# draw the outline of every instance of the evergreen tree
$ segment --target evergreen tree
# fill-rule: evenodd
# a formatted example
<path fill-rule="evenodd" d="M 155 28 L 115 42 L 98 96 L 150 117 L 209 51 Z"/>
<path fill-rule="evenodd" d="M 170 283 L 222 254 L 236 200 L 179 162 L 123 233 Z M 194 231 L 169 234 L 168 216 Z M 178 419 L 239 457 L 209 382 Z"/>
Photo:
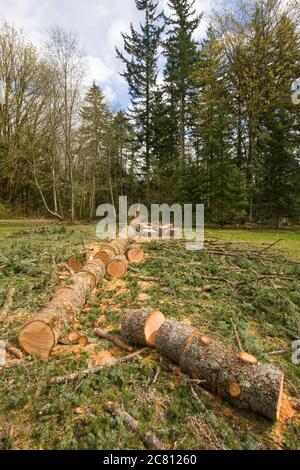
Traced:
<path fill-rule="evenodd" d="M 106 174 L 111 199 L 113 202 L 112 183 L 112 175 L 111 154 L 109 146 L 109 137 L 108 132 L 112 120 L 112 116 L 102 91 L 94 82 L 86 96 L 84 105 L 80 113 L 83 123 L 81 132 L 84 145 L 82 154 L 83 156 L 83 189 L 85 193 L 89 194 L 90 202 L 89 218 L 91 219 L 95 214 L 95 209 L 97 182 L 101 178 L 102 186 L 104 183 L 102 174 Z M 102 171 L 104 167 L 106 171 Z"/>
<path fill-rule="evenodd" d="M 296 216 L 300 217 L 300 166 L 299 162 L 300 152 L 300 137 L 293 133 L 293 117 L 286 108 L 276 108 L 273 112 L 269 112 L 265 120 L 265 134 L 261 146 L 262 159 L 261 170 L 261 182 L 260 204 L 262 207 L 262 213 L 268 223 L 275 223 L 279 229 L 282 218 L 286 217 L 292 219 Z M 293 141 L 296 136 L 296 141 Z"/>
<path fill-rule="evenodd" d="M 207 39 L 203 41 L 198 69 L 194 74 L 194 81 L 198 90 L 198 95 L 195 113 L 197 118 L 195 122 L 196 146 L 196 154 L 200 160 L 198 168 L 198 178 L 201 185 L 198 191 L 198 197 L 205 203 L 206 213 L 210 220 L 223 224 L 227 222 L 237 222 L 245 218 L 245 186 L 241 172 L 237 166 L 232 152 L 234 131 L 232 123 L 232 111 L 231 99 L 226 86 L 226 76 L 224 68 L 222 46 L 213 29 L 209 28 L 207 35 Z"/>
<path fill-rule="evenodd" d="M 168 4 L 171 10 L 171 16 L 165 19 L 168 27 L 167 36 L 165 43 L 165 53 L 167 61 L 164 74 L 165 76 L 165 85 L 170 105 L 170 117 L 172 124 L 172 129 L 175 136 L 178 128 L 179 143 L 175 137 L 173 140 L 174 144 L 178 147 L 181 160 L 183 162 L 186 155 L 186 139 L 187 131 L 193 121 L 192 116 L 191 106 L 193 95 L 193 88 L 192 75 L 198 60 L 197 43 L 194 38 L 194 34 L 200 23 L 202 15 L 197 15 L 194 6 L 196 0 L 170 0 Z M 176 156 L 176 149 L 171 152 Z"/>
<path fill-rule="evenodd" d="M 125 70 L 123 74 L 128 84 L 131 101 L 130 115 L 134 122 L 140 150 L 143 162 L 142 172 L 145 177 L 146 183 L 146 200 L 150 202 L 150 180 L 152 151 L 154 139 L 152 122 L 153 120 L 153 104 L 158 72 L 158 48 L 160 44 L 163 27 L 160 23 L 163 14 L 157 14 L 157 9 L 158 3 L 151 0 L 136 0 L 137 9 L 145 13 L 145 22 L 141 27 L 140 31 L 135 30 L 132 24 L 130 34 L 123 34 L 124 44 L 124 54 L 117 49 L 117 55 L 122 60 L 125 65 Z"/>

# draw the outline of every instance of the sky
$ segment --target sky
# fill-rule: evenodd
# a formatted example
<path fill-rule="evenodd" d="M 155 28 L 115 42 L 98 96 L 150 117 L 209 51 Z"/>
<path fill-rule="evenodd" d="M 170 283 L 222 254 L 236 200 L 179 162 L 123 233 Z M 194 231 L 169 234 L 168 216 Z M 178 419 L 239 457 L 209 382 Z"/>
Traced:
<path fill-rule="evenodd" d="M 87 56 L 88 70 L 85 80 L 86 87 L 94 81 L 100 85 L 113 108 L 118 109 L 127 106 L 128 102 L 127 86 L 124 80 L 120 75 L 123 65 L 116 57 L 115 46 L 122 48 L 122 41 L 121 32 L 127 32 L 131 22 L 137 27 L 141 18 L 141 13 L 136 9 L 135 0 L 0 0 L 0 19 L 5 20 L 24 32 L 25 37 L 39 48 L 47 38 L 47 32 L 52 26 L 57 25 L 68 31 L 72 31 L 78 33 L 79 41 Z M 220 4 L 222 0 L 196 0 L 196 7 L 198 12 L 204 12 L 204 17 L 196 34 L 198 39 L 203 37 L 209 21 L 209 13 Z M 167 0 L 160 0 L 160 8 L 168 12 Z"/>

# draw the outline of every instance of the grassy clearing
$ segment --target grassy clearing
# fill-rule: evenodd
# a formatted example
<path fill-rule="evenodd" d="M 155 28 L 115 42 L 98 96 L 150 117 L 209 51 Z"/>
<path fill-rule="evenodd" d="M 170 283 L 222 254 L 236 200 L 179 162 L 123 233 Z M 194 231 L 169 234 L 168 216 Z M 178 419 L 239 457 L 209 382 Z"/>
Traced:
<path fill-rule="evenodd" d="M 122 405 L 139 421 L 143 430 L 154 431 L 166 445 L 181 449 L 298 449 L 300 440 L 299 418 L 275 425 L 253 413 L 237 410 L 217 400 L 210 400 L 198 390 L 170 363 L 163 360 L 154 352 L 131 363 L 105 370 L 101 374 L 78 383 L 60 386 L 49 386 L 49 378 L 85 368 L 109 354 L 118 356 L 123 354 L 106 341 L 95 337 L 93 327 L 98 326 L 118 332 L 125 309 L 147 306 L 159 307 L 165 315 L 181 320 L 190 320 L 193 324 L 225 342 L 232 349 L 237 351 L 235 336 L 232 330 L 231 319 L 236 323 L 244 348 L 263 361 L 270 361 L 282 367 L 287 377 L 286 393 L 296 397 L 300 390 L 300 366 L 293 365 L 290 352 L 270 357 L 269 352 L 279 349 L 289 349 L 293 340 L 300 339 L 300 295 L 299 291 L 300 265 L 260 259 L 251 260 L 241 251 L 254 244 L 259 246 L 258 251 L 282 236 L 276 234 L 209 231 L 211 235 L 234 242 L 231 248 L 239 250 L 233 259 L 202 252 L 187 252 L 182 242 L 155 242 L 145 245 L 147 256 L 145 262 L 131 270 L 125 279 L 116 283 L 107 282 L 92 295 L 75 325 L 88 335 L 94 349 L 67 349 L 54 355 L 47 362 L 32 358 L 0 371 L 0 449 L 143 449 L 142 442 L 119 421 L 103 412 L 102 407 L 108 399 Z M 7 321 L 0 326 L 0 337 L 14 342 L 17 332 L 25 320 L 45 303 L 55 288 L 49 281 L 51 259 L 54 254 L 58 265 L 64 263 L 69 256 L 83 253 L 88 243 L 94 240 L 94 226 L 40 225 L 6 232 L 0 239 L 0 306 L 4 300 L 7 289 L 13 286 L 17 288 L 13 306 Z M 294 234 L 285 234 L 285 253 L 292 253 L 299 240 L 294 239 Z M 268 256 L 277 258 L 277 247 L 267 252 Z M 217 277 L 223 278 L 230 282 L 212 280 Z M 271 283 L 266 273 L 275 275 Z"/>
<path fill-rule="evenodd" d="M 215 236 L 223 240 L 230 242 L 244 242 L 244 243 L 266 246 L 276 242 L 276 241 L 281 240 L 276 246 L 276 251 L 282 252 L 285 255 L 294 259 L 300 259 L 300 232 L 283 232 L 279 231 L 267 232 L 261 232 L 246 230 L 208 230 L 205 236 Z"/>

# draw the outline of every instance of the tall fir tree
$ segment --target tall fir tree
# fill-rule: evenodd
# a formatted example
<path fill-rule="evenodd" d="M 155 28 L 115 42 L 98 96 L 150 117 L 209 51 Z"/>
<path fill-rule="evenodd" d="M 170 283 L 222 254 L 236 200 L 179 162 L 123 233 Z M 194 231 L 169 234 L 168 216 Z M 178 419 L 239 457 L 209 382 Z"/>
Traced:
<path fill-rule="evenodd" d="M 128 83 L 131 100 L 131 106 L 129 113 L 134 123 L 142 159 L 143 160 L 142 173 L 145 179 L 146 185 L 146 202 L 150 202 L 151 165 L 153 144 L 154 140 L 153 129 L 153 113 L 154 97 L 157 83 L 158 67 L 158 49 L 161 41 L 161 37 L 164 27 L 161 23 L 162 17 L 162 13 L 157 13 L 158 3 L 151 0 L 136 0 L 136 5 L 138 10 L 144 12 L 145 16 L 144 24 L 140 24 L 140 31 L 137 31 L 132 24 L 130 34 L 122 34 L 124 42 L 124 53 L 117 49 L 117 55 L 123 62 L 125 66 L 125 70 L 122 74 Z"/>
<path fill-rule="evenodd" d="M 300 167 L 299 163 L 300 153 L 300 136 L 299 132 L 293 132 L 294 122 L 293 116 L 287 108 L 280 107 L 270 111 L 266 117 L 264 124 L 264 134 L 261 140 L 261 173 L 259 199 L 257 206 L 261 207 L 261 213 L 264 222 L 273 223 L 279 228 L 282 221 L 285 217 L 291 220 L 300 215 Z"/>
<path fill-rule="evenodd" d="M 198 60 L 197 43 L 194 37 L 194 34 L 200 23 L 202 16 L 197 14 L 195 8 L 195 0 L 169 0 L 168 4 L 172 14 L 165 20 L 168 28 L 165 44 L 166 65 L 164 74 L 165 78 L 165 88 L 169 98 L 170 108 L 170 117 L 172 124 L 172 129 L 175 136 L 173 141 L 179 150 L 179 155 L 182 162 L 184 161 L 186 154 L 186 138 L 188 129 L 192 121 L 192 108 L 193 88 L 192 75 Z M 171 152 L 176 155 L 175 149 Z M 176 138 L 178 133 L 179 141 Z"/>
<path fill-rule="evenodd" d="M 224 68 L 222 48 L 220 41 L 212 27 L 207 31 L 207 39 L 203 40 L 198 68 L 194 74 L 194 82 L 197 89 L 197 99 L 195 109 L 195 124 L 194 129 L 197 161 L 199 161 L 197 176 L 199 183 L 198 198 L 205 203 L 207 216 L 211 220 L 222 224 L 242 221 L 245 217 L 246 192 L 242 174 L 236 163 L 233 153 L 233 141 L 234 131 L 232 123 L 233 110 L 230 95 L 227 90 L 226 75 Z"/>
<path fill-rule="evenodd" d="M 93 83 L 86 96 L 85 101 L 80 114 L 83 122 L 82 125 L 81 133 L 84 144 L 82 151 L 83 159 L 82 163 L 83 183 L 86 192 L 89 196 L 89 219 L 95 216 L 95 208 L 97 188 L 97 184 L 101 181 L 102 185 L 104 184 L 108 185 L 111 200 L 113 201 L 112 190 L 112 172 L 110 144 L 110 139 L 108 134 L 112 121 L 112 114 L 107 104 L 103 93 L 99 86 Z M 103 179 L 102 174 L 106 174 L 107 178 Z"/>

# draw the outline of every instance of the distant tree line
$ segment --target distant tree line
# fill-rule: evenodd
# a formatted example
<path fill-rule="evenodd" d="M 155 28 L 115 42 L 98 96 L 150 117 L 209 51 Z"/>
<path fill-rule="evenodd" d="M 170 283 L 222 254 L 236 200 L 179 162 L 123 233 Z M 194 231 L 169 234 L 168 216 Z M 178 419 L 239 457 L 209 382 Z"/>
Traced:
<path fill-rule="evenodd" d="M 292 103 L 290 86 L 300 75 L 300 2 L 275 0 L 239 0 L 228 9 L 212 14 L 205 38 L 199 42 L 197 38 L 203 15 L 196 11 L 194 0 L 169 0 L 168 13 L 161 11 L 158 2 L 151 0 L 136 0 L 137 9 L 143 14 L 143 20 L 138 29 L 131 25 L 129 33 L 123 35 L 124 47 L 116 52 L 123 64 L 123 75 L 128 85 L 130 104 L 128 111 L 112 112 L 100 88 L 94 83 L 82 100 L 82 83 L 85 65 L 76 37 L 57 28 L 53 29 L 42 55 L 10 26 L 4 23 L 0 30 L 0 78 L 5 82 L 5 104 L 1 108 L 0 165 L 0 198 L 5 205 L 25 213 L 47 213 L 60 219 L 93 219 L 97 205 L 105 202 L 116 203 L 119 195 L 127 195 L 130 202 L 159 203 L 205 203 L 206 220 L 220 224 L 252 222 L 279 224 L 285 221 L 300 223 L 300 107 Z"/>

